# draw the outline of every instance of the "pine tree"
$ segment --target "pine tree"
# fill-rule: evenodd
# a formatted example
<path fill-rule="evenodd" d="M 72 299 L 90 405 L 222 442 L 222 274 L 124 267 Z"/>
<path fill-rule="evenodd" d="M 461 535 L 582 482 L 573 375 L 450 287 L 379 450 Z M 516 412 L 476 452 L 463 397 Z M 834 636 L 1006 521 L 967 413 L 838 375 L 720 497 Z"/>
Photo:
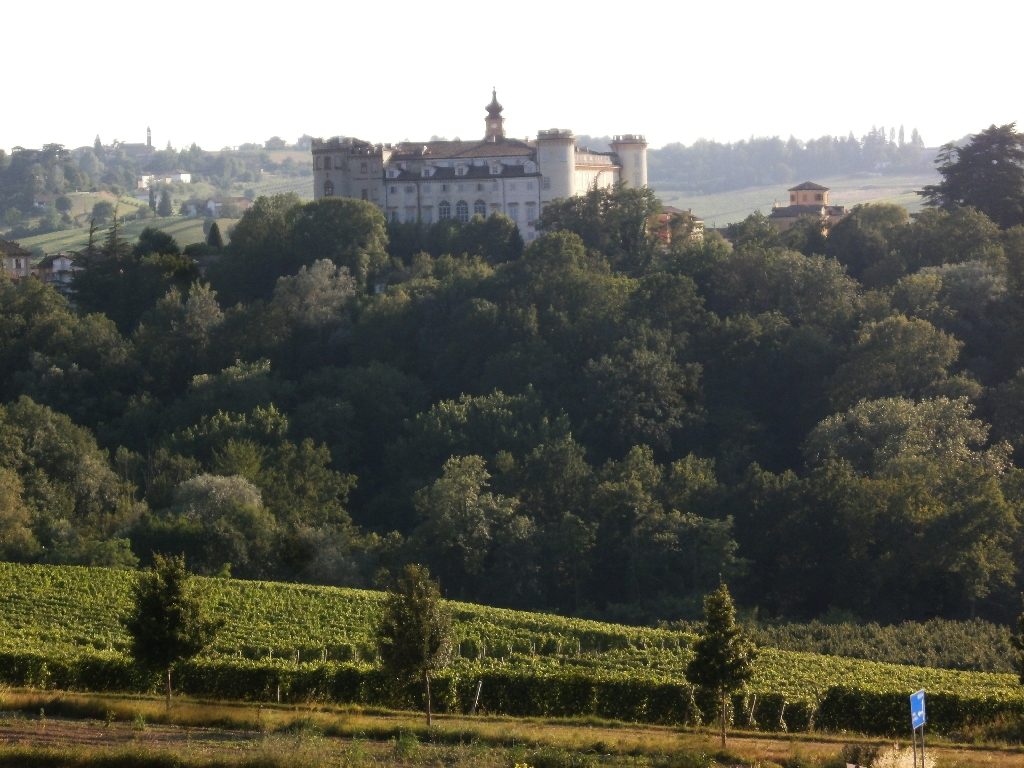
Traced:
<path fill-rule="evenodd" d="M 209 599 L 194 578 L 187 573 L 183 556 L 166 558 L 155 554 L 153 570 L 140 575 L 133 589 L 133 606 L 124 624 L 131 638 L 131 654 L 140 665 L 164 676 L 166 688 L 166 707 L 170 709 L 172 690 L 172 671 L 175 666 L 195 656 L 212 643 L 221 624 L 208 616 Z"/>
<path fill-rule="evenodd" d="M 212 222 L 206 241 L 209 246 L 214 247 L 219 249 L 223 248 L 223 240 L 220 231 L 219 226 L 216 222 Z"/>
<path fill-rule="evenodd" d="M 724 583 L 715 591 L 704 598 L 705 626 L 704 631 L 694 645 L 694 657 L 687 666 L 686 675 L 688 682 L 717 695 L 720 702 L 720 722 L 722 747 L 726 745 L 727 704 L 729 694 L 741 688 L 751 678 L 756 650 L 744 631 L 735 621 L 735 609 L 727 587 Z"/>
<path fill-rule="evenodd" d="M 431 726 L 431 703 L 430 680 L 432 672 L 442 669 L 450 663 L 452 650 L 450 613 L 442 603 L 437 583 L 431 580 L 427 567 L 409 564 L 405 567 L 394 589 L 388 589 L 376 632 L 378 651 L 384 668 L 392 678 L 404 683 L 420 678 L 425 685 L 426 723 Z"/>
<path fill-rule="evenodd" d="M 157 208 L 158 215 L 162 217 L 167 217 L 173 215 L 173 207 L 170 189 L 168 187 L 164 187 L 161 191 L 160 198 Z"/>

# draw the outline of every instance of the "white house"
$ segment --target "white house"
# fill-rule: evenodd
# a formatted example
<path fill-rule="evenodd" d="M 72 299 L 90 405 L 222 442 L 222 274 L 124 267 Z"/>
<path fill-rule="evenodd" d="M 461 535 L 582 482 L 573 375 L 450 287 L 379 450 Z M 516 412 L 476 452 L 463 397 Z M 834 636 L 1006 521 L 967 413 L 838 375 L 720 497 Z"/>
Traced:
<path fill-rule="evenodd" d="M 311 140 L 314 169 L 314 200 L 332 196 L 360 198 L 376 204 L 390 220 L 429 223 L 449 217 L 467 221 L 474 215 L 506 214 L 517 223 L 527 241 L 536 237 L 535 223 L 544 205 L 554 200 L 580 194 L 593 187 L 607 187 L 622 182 L 629 187 L 647 186 L 647 143 L 643 135 L 626 134 L 614 137 L 610 152 L 593 151 L 578 145 L 571 129 L 540 130 L 535 140 L 506 138 L 502 105 L 496 101 L 496 91 L 487 107 L 483 140 L 408 142 L 396 144 L 375 144 L 349 137 Z"/>

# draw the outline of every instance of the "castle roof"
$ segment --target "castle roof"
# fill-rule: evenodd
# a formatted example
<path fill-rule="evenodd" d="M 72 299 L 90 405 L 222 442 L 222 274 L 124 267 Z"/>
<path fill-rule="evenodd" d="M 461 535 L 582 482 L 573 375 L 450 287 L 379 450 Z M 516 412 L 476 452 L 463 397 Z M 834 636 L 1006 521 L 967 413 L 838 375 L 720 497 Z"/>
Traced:
<path fill-rule="evenodd" d="M 405 181 L 446 180 L 453 180 L 457 181 L 504 178 L 513 177 L 539 176 L 539 173 L 526 174 L 525 165 L 515 164 L 513 165 L 503 165 L 497 174 L 491 172 L 489 166 L 468 166 L 464 175 L 456 175 L 455 168 L 442 167 L 436 168 L 430 177 L 422 177 L 419 172 L 406 170 L 400 171 L 394 176 L 387 179 L 388 183 Z"/>
<path fill-rule="evenodd" d="M 21 257 L 31 257 L 31 252 L 21 247 L 19 243 L 0 239 L 0 253 L 6 256 Z"/>
<path fill-rule="evenodd" d="M 787 190 L 790 191 L 828 191 L 829 188 L 810 181 L 807 181 Z"/>
<path fill-rule="evenodd" d="M 403 142 L 397 145 L 392 160 L 408 157 L 413 157 L 429 159 L 446 159 L 496 157 L 527 157 L 534 154 L 535 149 L 532 143 L 516 139 L 502 138 L 495 141 L 482 140 L 466 141 L 456 140 L 448 141 L 412 142 Z"/>

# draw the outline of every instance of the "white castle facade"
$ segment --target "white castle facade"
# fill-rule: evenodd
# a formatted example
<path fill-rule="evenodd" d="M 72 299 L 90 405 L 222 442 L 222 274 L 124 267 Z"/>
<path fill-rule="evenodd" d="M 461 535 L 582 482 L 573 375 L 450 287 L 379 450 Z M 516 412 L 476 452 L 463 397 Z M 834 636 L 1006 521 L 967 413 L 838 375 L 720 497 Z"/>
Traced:
<path fill-rule="evenodd" d="M 506 138 L 501 107 L 494 92 L 486 114 L 484 139 L 472 141 L 452 140 L 374 144 L 347 136 L 312 140 L 314 175 L 314 199 L 335 196 L 358 198 L 375 203 L 391 221 L 431 223 L 451 217 L 467 222 L 473 216 L 503 213 L 516 222 L 527 241 L 536 238 L 535 223 L 542 208 L 553 200 L 579 195 L 595 187 L 608 187 L 621 182 L 630 188 L 647 185 L 647 143 L 643 135 L 627 134 L 613 137 L 610 153 L 578 147 L 571 129 L 540 130 L 535 141 Z"/>

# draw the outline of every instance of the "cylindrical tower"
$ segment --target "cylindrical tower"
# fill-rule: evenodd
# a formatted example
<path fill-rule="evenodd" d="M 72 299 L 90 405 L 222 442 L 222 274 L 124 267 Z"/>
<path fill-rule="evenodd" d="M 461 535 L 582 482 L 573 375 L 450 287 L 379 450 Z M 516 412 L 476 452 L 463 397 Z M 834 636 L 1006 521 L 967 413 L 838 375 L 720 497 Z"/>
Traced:
<path fill-rule="evenodd" d="M 641 188 L 647 186 L 647 151 L 648 143 L 643 135 L 625 134 L 612 137 L 611 147 L 618 157 L 620 168 L 620 181 L 624 182 L 627 188 Z"/>
<path fill-rule="evenodd" d="M 537 137 L 539 168 L 542 176 L 541 185 L 541 203 L 544 204 L 555 199 L 571 197 L 575 194 L 575 136 L 570 129 L 550 129 L 539 131 Z"/>

